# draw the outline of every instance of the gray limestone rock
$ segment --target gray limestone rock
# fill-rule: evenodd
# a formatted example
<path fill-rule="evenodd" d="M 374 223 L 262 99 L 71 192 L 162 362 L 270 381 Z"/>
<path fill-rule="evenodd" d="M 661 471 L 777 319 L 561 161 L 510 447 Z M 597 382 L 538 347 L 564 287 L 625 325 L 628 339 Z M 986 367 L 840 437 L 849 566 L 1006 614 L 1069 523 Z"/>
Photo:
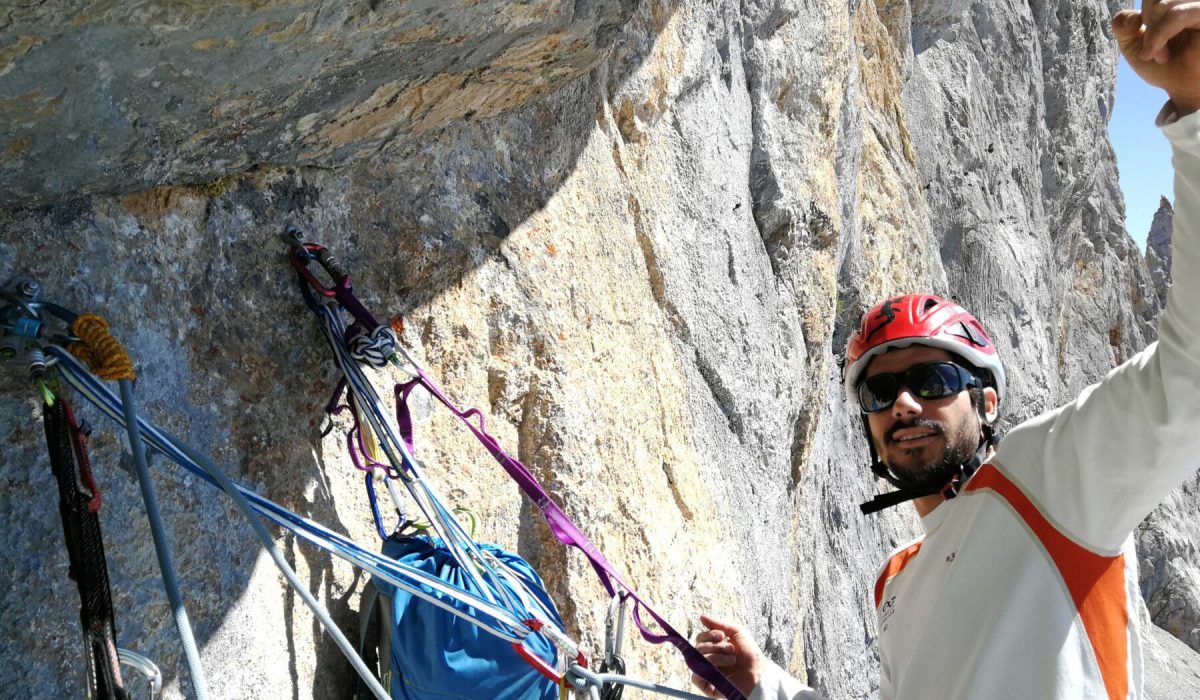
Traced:
<path fill-rule="evenodd" d="M 884 294 L 923 289 L 956 296 L 984 319 L 1012 371 L 1006 425 L 1057 405 L 1153 340 L 1160 306 L 1141 257 L 1123 229 L 1114 158 L 1105 138 L 1116 55 L 1107 21 L 1116 2 L 1057 0 L 1026 3 L 788 0 L 725 2 L 350 2 L 158 3 L 26 3 L 0 17 L 0 278 L 28 271 L 62 304 L 105 314 L 137 360 L 144 410 L 269 498 L 369 544 L 375 536 L 365 497 L 338 430 L 323 437 L 322 412 L 335 376 L 314 319 L 302 304 L 277 234 L 292 221 L 340 255 L 362 297 L 458 402 L 481 406 L 495 435 L 525 461 L 615 564 L 686 634 L 705 610 L 744 620 L 771 656 L 834 698 L 874 698 L 879 686 L 870 588 L 883 555 L 915 534 L 916 520 L 903 510 L 864 520 L 855 505 L 875 493 L 857 415 L 839 389 L 838 355 L 859 312 Z M 348 668 L 221 497 L 157 457 L 156 480 L 213 690 L 219 697 L 347 697 L 354 681 Z M 0 511 L 9 536 L 0 557 L 12 583 L 0 597 L 4 685 L 41 698 L 77 693 L 76 617 L 31 389 L 18 367 L 0 375 Z M 475 510 L 483 538 L 517 550 L 538 568 L 576 638 L 597 650 L 608 601 L 582 558 L 558 548 L 530 505 L 447 415 L 417 401 L 418 450 L 448 501 Z M 122 469 L 122 437 L 94 411 L 82 411 L 96 426 L 94 445 L 121 643 L 158 659 L 169 677 L 168 698 L 188 691 L 134 483 Z M 280 546 L 340 623 L 352 631 L 364 574 L 279 532 Z M 1196 553 L 1171 550 L 1185 529 L 1142 544 L 1166 612 L 1195 609 L 1197 595 L 1181 585 Z M 689 676 L 671 650 L 630 642 L 631 672 L 683 688 Z M 1176 649 L 1147 657 L 1155 669 L 1184 669 L 1195 659 Z M 1159 511 L 1183 514 L 1193 499 Z"/>
<path fill-rule="evenodd" d="M 131 4 L 118 2 L 20 3 L 6 10 L 0 28 L 0 127 L 0 207 L 43 203 L 91 192 L 126 192 L 160 184 L 201 183 L 268 163 L 335 167 L 369 156 L 391 142 L 435 130 L 447 120 L 488 119 L 579 79 L 604 59 L 635 5 L 616 1 L 500 3 L 375 0 L 333 3 L 268 0 L 264 2 L 163 2 L 144 0 Z"/>
<path fill-rule="evenodd" d="M 1145 256 L 1147 267 L 1154 285 L 1154 289 L 1161 303 L 1165 304 L 1171 281 L 1171 235 L 1173 228 L 1173 208 L 1166 197 L 1160 197 L 1160 207 L 1156 210 L 1147 239 L 1147 244 Z"/>
<path fill-rule="evenodd" d="M 1153 622 L 1192 648 L 1200 651 L 1200 569 L 1197 563 L 1197 543 L 1200 539 L 1200 523 L 1197 506 L 1200 482 L 1193 478 L 1174 494 L 1143 523 L 1137 534 L 1140 560 L 1140 585 Z"/>
<path fill-rule="evenodd" d="M 1145 669 L 1145 696 L 1150 700 L 1190 700 L 1200 696 L 1200 658 L 1177 639 L 1158 627 L 1146 626 L 1147 633 L 1144 637 Z"/>

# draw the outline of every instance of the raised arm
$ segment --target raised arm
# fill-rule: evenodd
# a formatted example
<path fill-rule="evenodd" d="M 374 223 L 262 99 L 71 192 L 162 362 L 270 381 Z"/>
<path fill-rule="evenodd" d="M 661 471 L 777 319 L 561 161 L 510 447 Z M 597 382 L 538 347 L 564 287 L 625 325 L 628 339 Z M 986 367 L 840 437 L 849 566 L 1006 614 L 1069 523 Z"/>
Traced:
<path fill-rule="evenodd" d="M 1136 72 L 1149 83 L 1164 89 L 1170 99 L 1158 121 L 1173 148 L 1175 191 L 1172 286 L 1160 326 L 1160 340 L 1111 372 L 1103 381 L 1084 390 L 1074 402 L 1019 427 L 1002 444 L 996 459 L 1066 533 L 1096 550 L 1116 551 L 1135 526 L 1169 493 L 1200 466 L 1200 112 L 1200 2 L 1146 1 L 1142 12 L 1122 11 L 1112 21 L 1120 49 Z"/>

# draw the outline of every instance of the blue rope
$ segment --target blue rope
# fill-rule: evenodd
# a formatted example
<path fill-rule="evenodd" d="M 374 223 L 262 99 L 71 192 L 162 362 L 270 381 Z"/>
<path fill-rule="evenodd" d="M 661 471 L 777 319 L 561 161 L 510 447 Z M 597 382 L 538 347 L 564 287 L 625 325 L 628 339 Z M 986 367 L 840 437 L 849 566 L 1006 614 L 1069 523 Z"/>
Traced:
<path fill-rule="evenodd" d="M 532 632 L 524 622 L 524 611 L 516 612 L 503 608 L 468 591 L 422 571 L 363 548 L 348 538 L 289 510 L 258 494 L 249 487 L 229 480 L 234 489 L 247 500 L 255 512 L 306 541 L 354 565 L 511 643 L 519 643 Z M 121 400 L 93 376 L 68 352 L 59 346 L 47 346 L 47 353 L 58 360 L 57 366 L 63 379 L 85 399 L 120 425 L 126 426 Z M 141 417 L 137 417 L 137 423 L 143 441 L 210 485 L 220 487 L 219 481 L 187 453 L 190 448 Z M 473 616 L 464 612 L 448 599 L 473 608 Z"/>

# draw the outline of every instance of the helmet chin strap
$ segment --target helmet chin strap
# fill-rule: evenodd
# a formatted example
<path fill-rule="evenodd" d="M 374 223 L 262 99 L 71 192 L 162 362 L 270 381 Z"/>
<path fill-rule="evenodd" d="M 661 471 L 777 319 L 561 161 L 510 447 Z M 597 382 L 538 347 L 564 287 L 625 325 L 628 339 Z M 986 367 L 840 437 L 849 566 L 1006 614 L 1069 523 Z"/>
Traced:
<path fill-rule="evenodd" d="M 986 421 L 986 416 L 981 405 L 979 409 L 981 424 L 981 438 L 974 457 L 959 465 L 946 484 L 915 488 L 906 488 L 903 484 L 879 458 L 872 439 L 866 413 L 862 416 L 871 458 L 871 469 L 873 473 L 896 487 L 896 491 L 878 495 L 870 501 L 860 504 L 860 509 L 864 515 L 877 512 L 911 500 L 941 493 L 947 500 L 956 497 L 963 486 L 986 460 L 989 449 L 999 442 L 999 434 Z"/>

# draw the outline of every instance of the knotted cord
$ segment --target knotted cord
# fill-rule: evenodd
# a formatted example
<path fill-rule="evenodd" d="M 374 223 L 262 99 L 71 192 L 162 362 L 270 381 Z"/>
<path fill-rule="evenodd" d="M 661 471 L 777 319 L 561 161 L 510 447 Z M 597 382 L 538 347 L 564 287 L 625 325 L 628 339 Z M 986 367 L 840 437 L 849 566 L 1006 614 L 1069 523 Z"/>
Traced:
<path fill-rule="evenodd" d="M 136 376 L 131 358 L 123 346 L 110 332 L 108 322 L 101 316 L 91 313 L 79 315 L 71 325 L 72 333 L 80 338 L 80 342 L 72 343 L 68 348 L 73 354 L 87 364 L 92 373 L 104 380 L 135 380 Z"/>

